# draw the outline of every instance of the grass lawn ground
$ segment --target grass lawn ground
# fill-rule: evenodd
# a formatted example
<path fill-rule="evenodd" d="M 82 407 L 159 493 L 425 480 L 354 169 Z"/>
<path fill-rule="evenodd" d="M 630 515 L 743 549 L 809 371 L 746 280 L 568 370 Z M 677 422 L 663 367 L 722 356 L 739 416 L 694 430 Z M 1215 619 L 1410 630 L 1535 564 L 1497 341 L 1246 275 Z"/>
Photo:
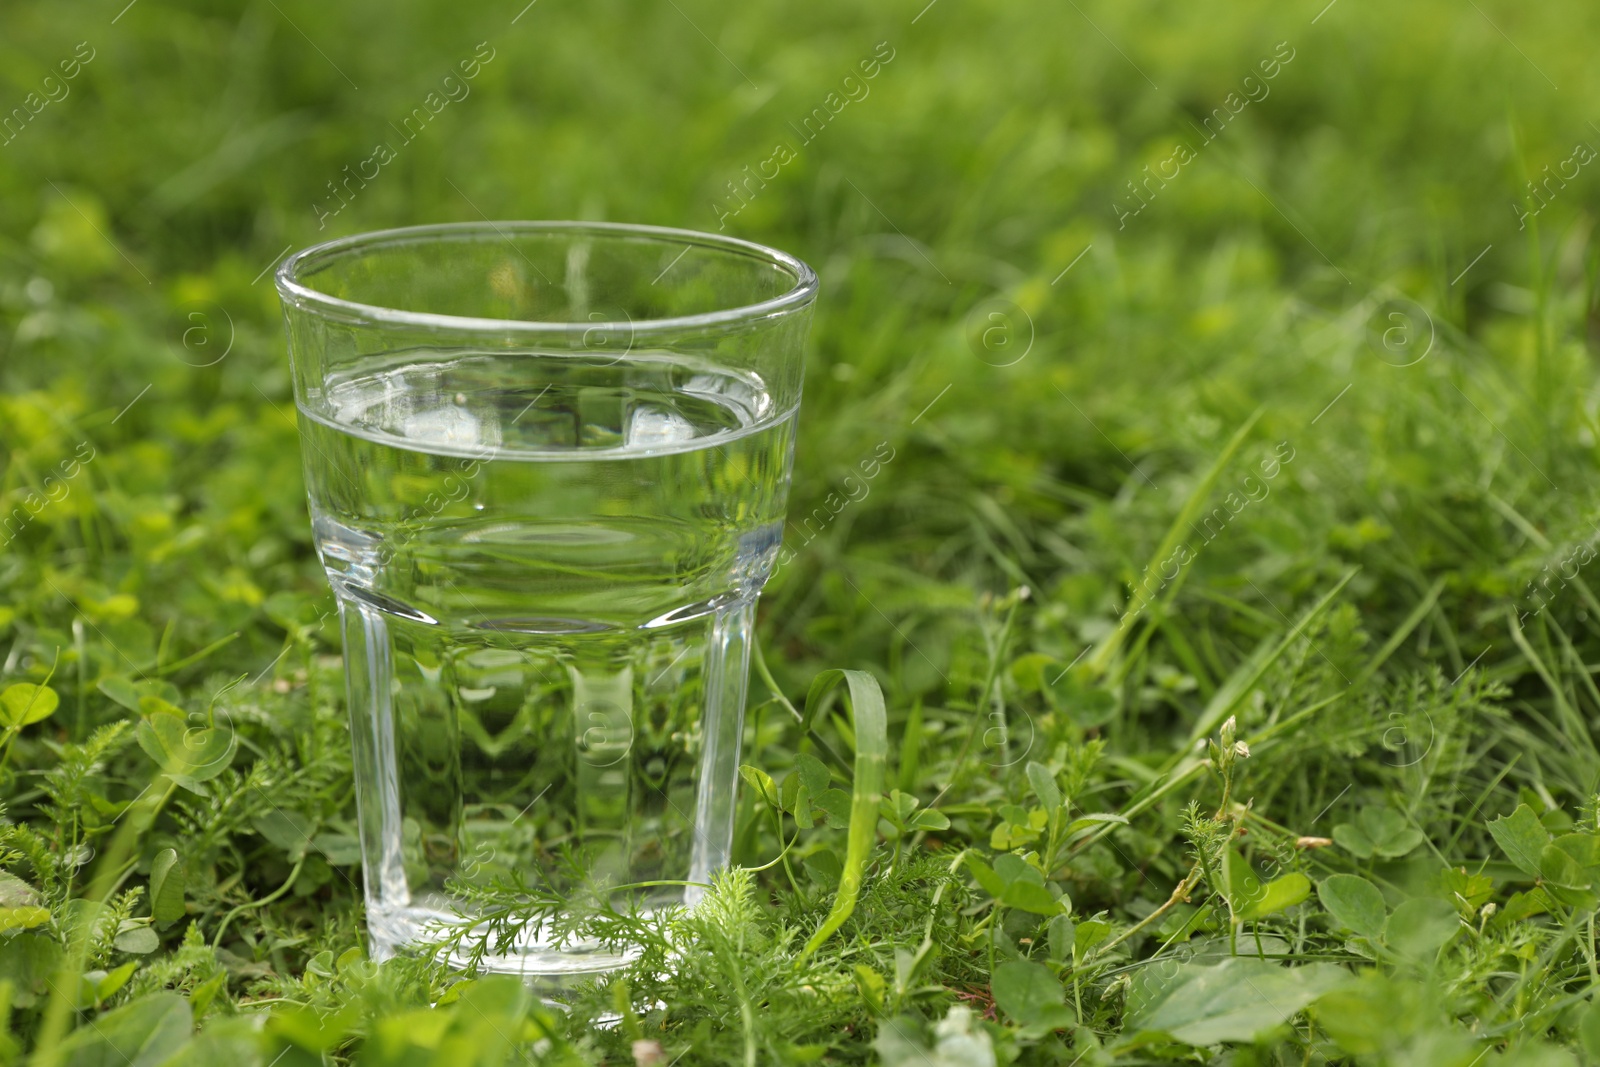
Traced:
<path fill-rule="evenodd" d="M 1596 911 L 1600 904 L 1600 585 L 1600 246 L 1596 236 L 1600 7 L 1578 2 L 1000 3 L 522 2 L 482 4 L 13 0 L 0 9 L 0 996 L 0 1064 L 888 1064 L 1566 1065 L 1600 1063 Z M 387 225 L 488 218 L 605 218 L 726 231 L 795 252 L 821 273 L 784 562 L 763 596 L 735 858 L 706 906 L 644 930 L 641 962 L 552 1008 L 510 979 L 465 980 L 420 960 L 366 961 L 339 639 L 310 539 L 281 321 L 269 269 L 288 248 Z M 810 801 L 853 780 L 816 762 L 819 745 L 868 756 L 881 740 L 839 711 L 797 726 L 813 678 L 834 667 L 864 672 L 883 693 L 887 778 L 877 826 L 818 818 Z M 178 782 L 161 773 L 174 713 L 207 742 Z"/>

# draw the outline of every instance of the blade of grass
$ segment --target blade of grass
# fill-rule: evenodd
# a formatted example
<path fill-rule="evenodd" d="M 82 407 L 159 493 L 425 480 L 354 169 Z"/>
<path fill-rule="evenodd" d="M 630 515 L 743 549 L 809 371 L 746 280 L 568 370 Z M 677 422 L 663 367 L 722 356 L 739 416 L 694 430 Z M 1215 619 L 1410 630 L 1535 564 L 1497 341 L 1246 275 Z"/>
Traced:
<path fill-rule="evenodd" d="M 1513 611 L 1507 614 L 1508 626 L 1513 640 L 1551 692 L 1564 732 L 1571 743 L 1582 746 L 1592 758 L 1600 758 L 1600 754 L 1581 717 L 1569 702 L 1564 689 L 1527 639 Z"/>
<path fill-rule="evenodd" d="M 921 764 L 921 750 L 924 718 L 921 698 L 915 701 L 906 721 L 901 745 L 897 779 L 899 789 L 909 795 L 915 792 L 918 781 L 918 775 Z"/>
<path fill-rule="evenodd" d="M 1167 645 L 1195 680 L 1200 696 L 1209 700 L 1216 692 L 1216 684 L 1206 666 L 1201 660 L 1186 636 L 1183 626 L 1167 612 L 1163 611 L 1156 614 L 1156 623 L 1165 637 Z"/>
<path fill-rule="evenodd" d="M 841 681 L 847 684 L 856 740 L 856 751 L 846 855 L 834 904 L 824 921 L 804 946 L 797 960 L 802 964 L 851 916 L 858 898 L 865 867 L 876 840 L 879 806 L 884 784 L 888 746 L 886 712 L 882 693 L 875 679 L 864 671 L 836 669 L 823 672 L 814 680 L 808 694 L 802 726 L 808 729 L 821 718 L 835 686 Z"/>
<path fill-rule="evenodd" d="M 752 659 L 755 669 L 778 703 L 787 710 L 826 758 L 830 762 L 843 772 L 850 773 L 850 764 L 836 752 L 814 728 L 815 724 L 804 716 L 789 700 L 773 677 L 764 659 L 761 641 L 757 640 L 752 643 Z"/>
<path fill-rule="evenodd" d="M 1196 722 L 1189 735 L 1189 745 L 1182 751 L 1187 752 L 1193 745 L 1213 732 L 1244 698 L 1270 667 L 1329 607 L 1360 569 L 1353 567 L 1345 573 L 1323 597 L 1300 618 L 1269 653 L 1264 653 L 1265 642 L 1226 680 Z"/>
<path fill-rule="evenodd" d="M 1379 650 L 1364 667 L 1355 680 L 1355 684 L 1359 685 L 1370 679 L 1433 609 L 1445 584 L 1445 578 L 1439 578 L 1432 585 L 1417 606 L 1406 618 Z"/>
<path fill-rule="evenodd" d="M 1153 574 L 1172 555 L 1189 525 L 1198 514 L 1220 475 L 1238 451 L 1263 413 L 1258 407 L 1235 432 L 1183 505 L 1141 575 Z M 1104 637 L 1084 665 L 1086 674 L 1094 680 L 1104 676 L 1131 631 L 1155 596 L 1148 592 L 1146 583 L 1139 581 L 1134 584 L 1133 598 L 1113 631 Z M 1183 568 L 1160 593 L 1166 600 L 1175 595 L 1187 576 L 1189 569 Z"/>
<path fill-rule="evenodd" d="M 34 1057 L 30 1062 L 37 1067 L 55 1067 L 62 1062 L 60 1043 L 69 1030 L 77 1000 L 94 924 L 86 921 L 81 923 L 65 948 L 53 979 L 48 980 L 51 990 L 36 1038 Z M 171 780 L 162 792 L 141 801 L 162 776 L 157 775 L 146 789 L 129 806 L 98 863 L 84 898 L 97 909 L 105 905 L 131 867 L 139 838 L 148 830 L 177 787 Z"/>

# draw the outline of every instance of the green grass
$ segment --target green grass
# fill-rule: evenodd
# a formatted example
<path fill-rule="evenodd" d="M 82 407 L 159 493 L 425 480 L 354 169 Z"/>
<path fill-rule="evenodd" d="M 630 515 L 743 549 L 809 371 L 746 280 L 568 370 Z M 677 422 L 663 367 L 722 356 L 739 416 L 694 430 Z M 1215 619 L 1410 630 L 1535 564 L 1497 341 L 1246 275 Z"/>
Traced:
<path fill-rule="evenodd" d="M 22 2 L 0 10 L 0 112 L 39 107 L 0 149 L 0 797 L 0 1010 L 9 1019 L 0 1062 L 111 1064 L 885 1063 L 890 1064 L 1600 1064 L 1595 913 L 1600 904 L 1600 609 L 1588 565 L 1600 536 L 1600 272 L 1593 149 L 1600 9 L 1585 4 L 973 4 L 540 4 L 474 5 Z M 466 980 L 420 961 L 365 961 L 338 637 L 310 541 L 277 301 L 263 273 L 281 250 L 339 232 L 489 217 L 604 218 L 727 230 L 799 253 L 822 273 L 784 565 L 763 598 L 734 870 L 696 912 L 647 924 L 596 912 L 644 945 L 640 963 L 553 1009 L 511 980 Z M 814 677 L 836 668 L 866 672 L 883 693 L 888 759 L 806 699 Z M 818 762 L 819 741 L 885 782 L 876 826 L 809 805 L 852 776 Z M 460 63 L 488 53 L 464 98 L 444 104 L 410 144 L 396 129 Z M 397 151 L 335 216 L 328 186 L 382 142 Z M 726 184 L 778 158 L 793 153 L 742 207 Z M 161 730 L 174 710 L 210 735 L 198 754 Z M 808 144 L 794 130 L 833 92 L 838 112 Z M 1530 202 L 1528 180 L 1577 173 Z M 1175 164 L 1136 201 L 1126 183 Z"/>

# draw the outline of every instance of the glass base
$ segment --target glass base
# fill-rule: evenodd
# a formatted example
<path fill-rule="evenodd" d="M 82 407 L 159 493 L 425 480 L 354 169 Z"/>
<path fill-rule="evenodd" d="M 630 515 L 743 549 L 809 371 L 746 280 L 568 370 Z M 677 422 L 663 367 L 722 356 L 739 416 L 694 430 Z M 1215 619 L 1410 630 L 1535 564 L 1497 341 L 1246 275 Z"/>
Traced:
<path fill-rule="evenodd" d="M 560 984 L 562 979 L 577 980 L 600 975 L 626 965 L 639 957 L 638 949 L 608 947 L 592 941 L 565 940 L 558 944 L 553 939 L 529 934 L 519 939 L 506 950 L 486 954 L 475 964 L 481 974 L 508 974 Z M 459 915 L 440 909 L 412 907 L 368 912 L 368 927 L 371 959 L 380 962 L 393 956 L 417 954 L 430 942 L 437 942 L 440 924 L 460 922 Z M 443 960 L 452 969 L 465 970 L 473 963 L 468 952 L 454 952 Z"/>

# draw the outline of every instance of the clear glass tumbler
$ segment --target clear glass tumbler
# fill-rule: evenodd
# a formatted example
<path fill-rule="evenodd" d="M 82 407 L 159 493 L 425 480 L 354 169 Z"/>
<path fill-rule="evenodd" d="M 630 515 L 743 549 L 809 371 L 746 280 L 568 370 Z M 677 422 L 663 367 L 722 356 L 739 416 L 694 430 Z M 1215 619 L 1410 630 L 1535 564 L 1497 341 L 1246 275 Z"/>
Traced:
<path fill-rule="evenodd" d="M 455 962 L 526 975 L 578 975 L 606 970 L 628 959 L 627 945 L 588 939 L 565 912 L 588 900 L 636 910 L 686 904 L 730 852 L 754 604 L 779 549 L 790 475 L 805 342 L 818 282 L 811 269 L 790 255 L 732 238 L 661 228 L 598 223 L 510 222 L 404 228 L 331 241 L 294 254 L 275 275 L 285 310 L 314 540 L 340 607 L 371 947 L 376 959 L 444 939 Z M 534 917 L 527 925 L 489 922 L 510 913 Z"/>

